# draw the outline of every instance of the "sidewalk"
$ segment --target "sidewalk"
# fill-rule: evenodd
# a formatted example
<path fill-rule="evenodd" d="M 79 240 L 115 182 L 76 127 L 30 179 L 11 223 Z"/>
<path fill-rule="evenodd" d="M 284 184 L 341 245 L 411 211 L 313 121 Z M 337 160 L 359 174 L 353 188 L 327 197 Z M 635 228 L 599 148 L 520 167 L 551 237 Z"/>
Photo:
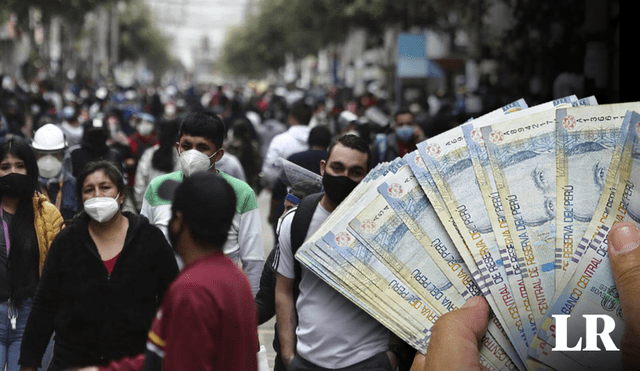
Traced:
<path fill-rule="evenodd" d="M 271 199 L 271 194 L 267 191 L 262 191 L 257 197 L 258 204 L 262 226 L 264 250 L 264 257 L 266 258 L 272 250 L 274 243 L 274 234 L 271 225 L 268 224 L 267 219 L 269 211 Z M 266 346 L 270 369 L 273 369 L 275 353 L 272 346 L 274 335 L 274 331 L 275 317 L 269 321 L 258 327 L 258 329 L 260 344 Z"/>

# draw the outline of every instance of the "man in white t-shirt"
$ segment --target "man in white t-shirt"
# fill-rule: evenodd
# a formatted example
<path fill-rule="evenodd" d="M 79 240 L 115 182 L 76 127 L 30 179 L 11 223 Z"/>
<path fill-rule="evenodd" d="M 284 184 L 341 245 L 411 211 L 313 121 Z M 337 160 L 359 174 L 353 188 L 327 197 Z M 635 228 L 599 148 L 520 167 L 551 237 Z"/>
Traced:
<path fill-rule="evenodd" d="M 312 115 L 312 109 L 302 101 L 294 105 L 290 112 L 288 120 L 289 128 L 286 132 L 276 135 L 270 143 L 263 162 L 262 171 L 264 177 L 267 183 L 267 188 L 271 189 L 282 170 L 282 166 L 279 158 L 287 159 L 292 154 L 304 151 L 308 149 L 308 140 L 310 129 L 308 125 Z"/>
<path fill-rule="evenodd" d="M 305 267 L 301 267 L 298 299 L 294 299 L 294 286 L 297 282 L 295 277 L 294 260 L 291 244 L 291 227 L 294 213 L 286 216 L 282 223 L 279 239 L 279 256 L 277 264 L 276 291 L 276 312 L 282 359 L 289 371 L 324 370 L 342 369 L 346 367 L 350 370 L 385 371 L 394 370 L 395 358 L 389 351 L 390 331 Z M 355 135 L 344 135 L 329 148 L 327 159 L 320 162 L 324 192 L 313 214 L 305 239 L 309 237 L 365 176 L 369 170 L 371 154 L 367 143 Z"/>

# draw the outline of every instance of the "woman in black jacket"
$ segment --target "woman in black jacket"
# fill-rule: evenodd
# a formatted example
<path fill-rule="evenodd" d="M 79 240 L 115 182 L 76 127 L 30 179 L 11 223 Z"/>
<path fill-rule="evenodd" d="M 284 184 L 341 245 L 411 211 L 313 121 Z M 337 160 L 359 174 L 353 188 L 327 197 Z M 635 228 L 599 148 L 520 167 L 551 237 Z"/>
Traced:
<path fill-rule="evenodd" d="M 62 231 L 54 241 L 47 257 L 24 334 L 19 362 L 24 370 L 34 370 L 38 367 L 50 336 L 55 330 L 55 342 L 53 359 L 49 370 L 59 370 L 91 365 L 106 365 L 109 361 L 144 352 L 148 330 L 166 289 L 179 272 L 172 249 L 161 232 L 144 217 L 120 211 L 124 198 L 125 186 L 120 172 L 113 164 L 106 162 L 90 163 L 77 179 L 78 199 L 83 201 L 84 210 L 69 227 Z"/>

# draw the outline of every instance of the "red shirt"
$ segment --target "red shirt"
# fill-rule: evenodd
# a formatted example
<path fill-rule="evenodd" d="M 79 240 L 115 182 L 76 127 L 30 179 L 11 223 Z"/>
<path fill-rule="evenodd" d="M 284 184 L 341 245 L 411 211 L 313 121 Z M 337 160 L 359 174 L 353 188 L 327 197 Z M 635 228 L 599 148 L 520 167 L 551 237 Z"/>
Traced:
<path fill-rule="evenodd" d="M 169 371 L 174 370 L 189 370 L 208 371 L 213 370 L 236 371 L 257 370 L 257 315 L 254 300 L 249 283 L 244 273 L 228 258 L 221 251 L 186 266 L 167 291 L 161 308 L 157 314 L 148 337 L 146 358 L 142 355 L 113 362 L 108 366 L 99 367 L 100 370 L 142 370 L 146 362 L 145 369 Z"/>
<path fill-rule="evenodd" d="M 170 287 L 149 333 L 148 350 L 162 357 L 162 370 L 215 370 L 234 371 L 257 370 L 257 315 L 254 300 L 249 283 L 244 273 L 228 258 L 221 252 L 217 252 L 210 256 L 199 260 L 185 267 Z"/>
<path fill-rule="evenodd" d="M 111 259 L 103 261 L 103 263 L 105 266 L 110 275 L 118 258 L 120 254 L 119 252 L 118 254 Z"/>
<path fill-rule="evenodd" d="M 399 153 L 399 157 L 402 157 L 408 153 L 414 151 L 417 147 L 414 142 L 410 143 L 406 143 L 402 141 L 398 140 L 397 143 L 398 143 Z"/>

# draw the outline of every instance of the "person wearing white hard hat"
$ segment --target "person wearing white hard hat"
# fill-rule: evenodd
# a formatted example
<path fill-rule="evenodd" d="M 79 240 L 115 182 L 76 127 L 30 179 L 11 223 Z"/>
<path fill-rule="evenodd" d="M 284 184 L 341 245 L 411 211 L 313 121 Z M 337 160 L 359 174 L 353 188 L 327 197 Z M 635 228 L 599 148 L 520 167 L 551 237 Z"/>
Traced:
<path fill-rule="evenodd" d="M 67 144 L 63 131 L 54 124 L 49 123 L 44 125 L 35 132 L 31 145 L 36 155 L 39 174 L 38 178 L 40 190 L 48 199 L 60 212 L 65 220 L 71 220 L 78 210 L 78 206 L 75 191 L 76 182 L 73 176 L 63 165 L 64 155 L 67 148 Z"/>

